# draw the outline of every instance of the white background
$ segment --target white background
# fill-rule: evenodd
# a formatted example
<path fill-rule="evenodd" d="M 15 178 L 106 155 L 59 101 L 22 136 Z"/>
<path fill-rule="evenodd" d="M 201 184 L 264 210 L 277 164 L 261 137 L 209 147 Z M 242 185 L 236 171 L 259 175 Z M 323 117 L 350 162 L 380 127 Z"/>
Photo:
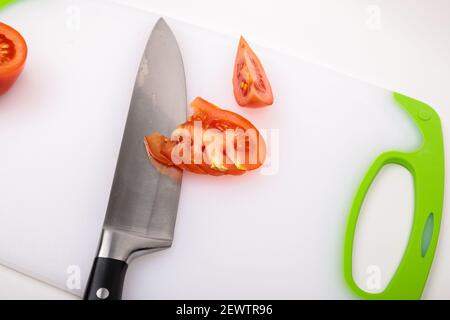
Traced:
<path fill-rule="evenodd" d="M 185 1 L 179 0 L 118 0 L 116 1 L 152 11 L 235 36 L 242 34 L 255 43 L 326 65 L 342 72 L 383 87 L 405 93 L 433 105 L 450 108 L 450 0 L 421 1 L 417 0 L 343 0 L 339 1 L 327 0 L 304 1 L 282 0 L 236 0 L 218 1 L 196 0 Z M 0 299 L 28 298 L 49 299 L 71 299 L 75 297 L 0 266 Z M 448 278 L 448 270 L 438 267 L 449 263 L 450 255 L 439 249 L 443 247 L 450 248 L 450 227 L 444 214 L 440 241 L 433 269 L 434 279 Z"/>

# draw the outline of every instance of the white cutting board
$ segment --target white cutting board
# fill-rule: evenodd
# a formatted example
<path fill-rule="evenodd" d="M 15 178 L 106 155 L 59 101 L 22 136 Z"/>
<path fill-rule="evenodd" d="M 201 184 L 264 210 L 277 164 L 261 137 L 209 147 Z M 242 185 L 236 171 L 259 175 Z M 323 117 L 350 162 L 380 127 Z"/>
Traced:
<path fill-rule="evenodd" d="M 275 94 L 275 106 L 258 110 L 243 109 L 236 105 L 232 92 L 231 77 L 237 40 L 176 21 L 167 19 L 178 40 L 184 59 L 189 101 L 198 95 L 250 119 L 257 127 L 267 129 L 267 141 L 272 155 L 263 170 L 236 177 L 184 176 L 174 243 L 171 249 L 139 258 L 130 266 L 123 297 L 133 299 L 260 298 L 352 298 L 353 294 L 347 289 L 342 272 L 343 237 L 349 208 L 363 174 L 377 155 L 388 149 L 411 150 L 417 147 L 420 140 L 417 130 L 407 116 L 393 101 L 390 92 L 274 51 L 254 46 L 264 64 Z M 29 59 L 24 73 L 11 91 L 0 99 L 0 251 L 0 262 L 81 296 L 94 257 L 107 203 L 134 81 L 144 45 L 158 16 L 99 0 L 41 0 L 18 2 L 0 13 L 0 19 L 21 31 L 29 44 Z M 73 276 L 79 266 L 82 287 L 73 289 Z"/>

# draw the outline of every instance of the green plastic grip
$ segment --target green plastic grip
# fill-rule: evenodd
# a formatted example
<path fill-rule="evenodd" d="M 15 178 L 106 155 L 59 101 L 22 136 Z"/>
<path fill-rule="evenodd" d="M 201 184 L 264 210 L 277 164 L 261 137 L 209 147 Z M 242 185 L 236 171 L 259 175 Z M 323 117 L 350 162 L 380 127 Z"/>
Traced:
<path fill-rule="evenodd" d="M 0 10 L 3 6 L 4 7 L 9 4 L 16 1 L 17 0 L 0 0 Z"/>
<path fill-rule="evenodd" d="M 420 299 L 424 289 L 432 263 L 438 240 L 442 213 L 444 190 L 444 153 L 443 138 L 440 120 L 438 114 L 429 106 L 421 102 L 394 92 L 394 99 L 411 117 L 419 128 L 423 137 L 423 142 L 420 148 L 413 152 L 405 152 L 391 151 L 381 154 L 374 162 L 363 179 L 353 202 L 348 219 L 344 248 L 344 276 L 349 287 L 360 297 L 366 299 L 382 299 L 386 300 L 397 299 Z M 377 293 L 370 293 L 363 290 L 355 283 L 352 271 L 353 245 L 358 216 L 367 193 L 372 183 L 382 168 L 388 164 L 396 164 L 405 167 L 413 176 L 415 197 L 413 223 L 408 242 L 400 263 L 391 280 L 383 292 Z"/>

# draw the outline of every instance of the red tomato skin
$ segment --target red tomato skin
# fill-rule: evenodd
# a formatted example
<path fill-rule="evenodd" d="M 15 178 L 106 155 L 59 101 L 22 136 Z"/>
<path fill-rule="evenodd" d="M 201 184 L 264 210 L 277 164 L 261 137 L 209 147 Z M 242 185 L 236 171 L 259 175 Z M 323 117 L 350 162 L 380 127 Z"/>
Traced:
<path fill-rule="evenodd" d="M 272 89 L 262 64 L 257 56 L 245 40 L 241 35 L 236 55 L 233 76 L 233 93 L 238 104 L 243 107 L 256 108 L 266 107 L 273 104 L 274 100 Z M 242 81 L 241 77 L 243 75 L 247 77 L 250 83 L 247 83 L 247 92 L 245 95 L 241 87 Z M 264 87 L 258 89 L 254 82 L 256 80 Z"/>
<path fill-rule="evenodd" d="M 26 60 L 28 52 L 27 46 L 25 41 L 18 31 L 9 26 L 5 24 L 0 22 L 0 35 L 6 38 L 14 44 L 15 53 L 11 61 L 0 64 L 0 96 L 6 93 L 13 85 L 23 70 Z"/>
<path fill-rule="evenodd" d="M 0 75 L 0 96 L 6 93 L 13 85 L 19 76 L 23 68 L 21 70 L 17 70 L 19 71 L 15 74 L 9 75 Z"/>
<path fill-rule="evenodd" d="M 182 170 L 198 174 L 203 174 L 216 176 L 229 175 L 241 175 L 248 171 L 258 169 L 263 163 L 266 156 L 266 148 L 264 140 L 252 123 L 243 117 L 231 111 L 224 110 L 201 98 L 198 97 L 191 103 L 194 113 L 187 122 L 182 124 L 177 128 L 183 128 L 188 130 L 192 128 L 193 122 L 201 120 L 204 126 L 209 127 L 216 128 L 216 125 L 224 125 L 230 128 L 253 129 L 258 133 L 257 142 L 258 146 L 257 163 L 252 164 L 248 163 L 243 163 L 240 168 L 233 164 L 223 163 L 227 170 L 219 170 L 204 162 L 198 164 L 194 163 L 181 163 L 175 165 L 172 161 L 172 151 L 177 142 L 172 141 L 156 132 L 150 135 L 145 137 L 145 145 L 149 156 L 161 164 L 167 166 L 175 166 Z M 192 152 L 191 159 L 194 157 Z"/>

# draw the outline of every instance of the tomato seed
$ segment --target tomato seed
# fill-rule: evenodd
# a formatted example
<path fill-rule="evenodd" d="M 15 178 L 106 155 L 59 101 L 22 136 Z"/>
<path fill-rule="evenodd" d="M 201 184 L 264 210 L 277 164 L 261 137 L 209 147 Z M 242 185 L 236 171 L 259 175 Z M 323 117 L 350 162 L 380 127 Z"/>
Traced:
<path fill-rule="evenodd" d="M 15 48 L 13 42 L 6 37 L 5 35 L 1 34 L 0 35 L 0 65 L 3 64 L 7 63 L 13 59 L 15 55 Z"/>

